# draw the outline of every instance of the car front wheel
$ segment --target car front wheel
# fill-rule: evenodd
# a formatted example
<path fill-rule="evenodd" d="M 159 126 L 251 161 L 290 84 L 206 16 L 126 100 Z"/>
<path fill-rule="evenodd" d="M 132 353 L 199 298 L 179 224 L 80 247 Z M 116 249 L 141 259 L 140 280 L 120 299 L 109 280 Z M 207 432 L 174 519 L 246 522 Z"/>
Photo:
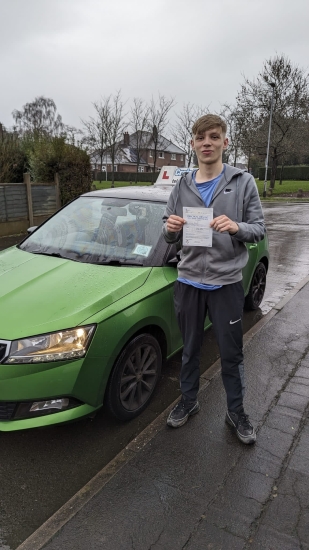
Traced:
<path fill-rule="evenodd" d="M 117 418 L 122 421 L 131 420 L 140 414 L 147 406 L 151 398 L 161 372 L 162 355 L 160 346 L 156 338 L 149 334 L 141 334 L 130 341 L 124 349 L 116 362 L 112 372 L 107 391 L 106 404 L 111 413 Z"/>
<path fill-rule="evenodd" d="M 261 262 L 259 262 L 254 272 L 250 286 L 249 291 L 245 299 L 245 309 L 249 310 L 253 310 L 258 309 L 261 303 L 264 296 L 266 285 L 266 270 L 265 265 Z"/>

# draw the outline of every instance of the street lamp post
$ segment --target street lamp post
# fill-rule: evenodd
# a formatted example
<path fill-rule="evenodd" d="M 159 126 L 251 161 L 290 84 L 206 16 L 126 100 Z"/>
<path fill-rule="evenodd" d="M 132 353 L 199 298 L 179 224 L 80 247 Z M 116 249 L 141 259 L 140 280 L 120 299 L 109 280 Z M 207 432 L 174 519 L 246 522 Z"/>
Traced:
<path fill-rule="evenodd" d="M 266 197 L 267 177 L 268 163 L 269 157 L 270 139 L 271 131 L 272 117 L 273 111 L 274 97 L 275 83 L 271 82 L 270 85 L 272 88 L 271 107 L 270 112 L 269 129 L 268 136 L 267 153 L 265 163 L 265 177 L 264 184 L 263 197 Z"/>
<path fill-rule="evenodd" d="M 106 160 L 105 165 L 106 179 L 106 183 L 107 181 L 107 176 L 108 178 L 107 169 L 107 148 L 105 148 L 105 156 Z M 106 147 L 107 141 L 107 135 L 104 134 L 105 143 L 105 147 Z"/>

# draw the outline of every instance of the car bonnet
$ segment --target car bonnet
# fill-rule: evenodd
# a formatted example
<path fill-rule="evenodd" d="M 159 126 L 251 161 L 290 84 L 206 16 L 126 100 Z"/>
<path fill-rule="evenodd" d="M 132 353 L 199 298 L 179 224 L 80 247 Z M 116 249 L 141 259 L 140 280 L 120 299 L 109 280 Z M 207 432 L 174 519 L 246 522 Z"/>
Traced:
<path fill-rule="evenodd" d="M 34 255 L 14 247 L 0 253 L 0 339 L 11 340 L 27 336 L 69 328 L 79 325 L 86 319 L 121 299 L 144 284 L 151 270 L 151 267 L 130 267 L 97 265 L 75 262 L 70 260 L 46 256 Z"/>

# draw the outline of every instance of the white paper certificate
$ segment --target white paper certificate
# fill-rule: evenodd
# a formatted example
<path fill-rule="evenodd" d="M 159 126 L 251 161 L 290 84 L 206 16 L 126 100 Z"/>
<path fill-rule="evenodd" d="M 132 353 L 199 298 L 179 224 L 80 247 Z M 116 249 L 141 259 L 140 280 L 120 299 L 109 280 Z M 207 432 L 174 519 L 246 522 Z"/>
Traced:
<path fill-rule="evenodd" d="M 210 223 L 213 218 L 213 208 L 205 208 L 183 207 L 183 217 L 186 221 L 183 227 L 183 245 L 188 246 L 197 246 L 212 247 L 212 228 L 210 228 Z"/>

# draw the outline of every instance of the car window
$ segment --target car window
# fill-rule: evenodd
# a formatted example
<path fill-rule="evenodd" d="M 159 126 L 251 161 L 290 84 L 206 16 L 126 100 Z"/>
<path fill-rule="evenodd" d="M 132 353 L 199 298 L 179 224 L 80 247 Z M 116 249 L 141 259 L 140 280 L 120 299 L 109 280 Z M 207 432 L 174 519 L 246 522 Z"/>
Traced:
<path fill-rule="evenodd" d="M 108 263 L 113 260 L 121 263 L 145 264 L 150 265 L 149 261 L 154 253 L 161 235 L 162 219 L 165 207 L 165 203 L 160 203 L 114 198 L 90 197 L 81 197 L 71 203 L 54 216 L 24 241 L 20 248 L 29 252 L 40 254 L 53 254 L 84 262 L 97 263 Z"/>

